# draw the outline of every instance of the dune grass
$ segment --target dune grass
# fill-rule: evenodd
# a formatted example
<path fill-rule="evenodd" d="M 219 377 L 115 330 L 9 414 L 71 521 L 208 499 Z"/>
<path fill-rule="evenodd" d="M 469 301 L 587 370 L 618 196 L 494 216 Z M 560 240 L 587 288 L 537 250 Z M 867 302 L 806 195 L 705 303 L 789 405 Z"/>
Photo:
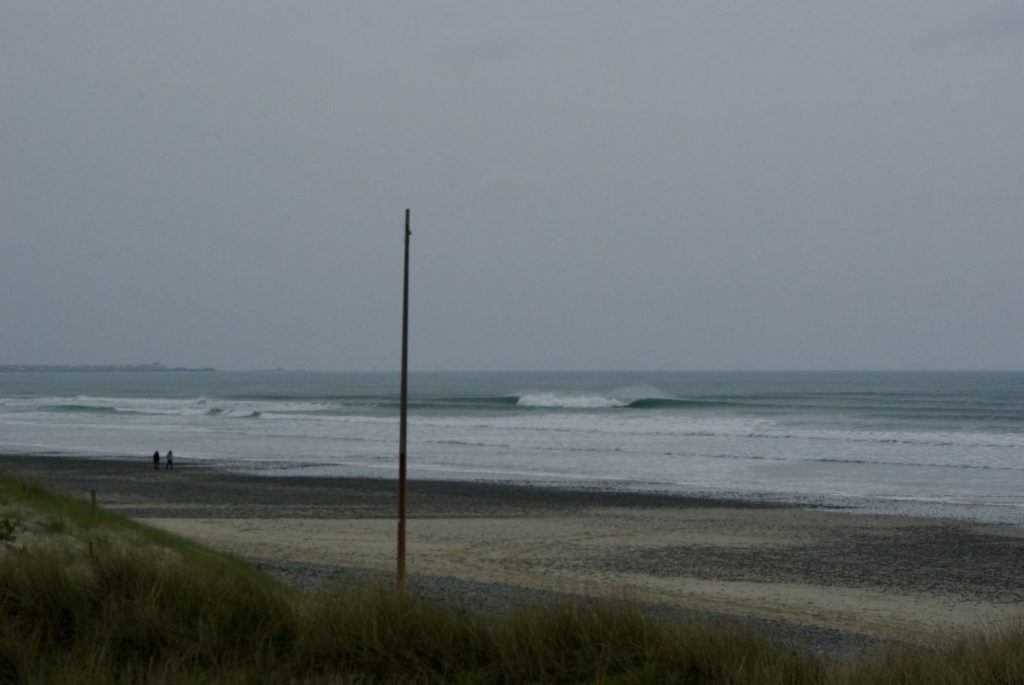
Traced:
<path fill-rule="evenodd" d="M 625 683 L 1024 683 L 1024 628 L 960 638 L 937 650 L 893 648 L 849 661 L 830 660 L 782 646 L 744 628 L 658 621 L 625 603 L 558 603 L 498 617 L 482 616 L 375 587 L 338 588 L 309 594 L 291 589 L 238 560 L 108 512 L 92 512 L 89 503 L 61 497 L 29 483 L 0 477 L 0 519 L 20 515 L 13 540 L 4 541 L 0 559 L 0 682 L 60 683 L 328 683 L 361 682 L 481 683 L 568 682 Z M 28 534 L 43 533 L 68 544 L 26 544 Z"/>

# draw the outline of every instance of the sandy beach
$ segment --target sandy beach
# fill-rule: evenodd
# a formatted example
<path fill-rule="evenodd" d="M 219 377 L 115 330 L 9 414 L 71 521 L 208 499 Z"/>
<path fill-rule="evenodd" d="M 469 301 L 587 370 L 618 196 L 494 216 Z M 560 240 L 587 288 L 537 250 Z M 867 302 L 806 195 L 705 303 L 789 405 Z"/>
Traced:
<path fill-rule="evenodd" d="M 947 520 L 868 515 L 695 498 L 596 491 L 583 492 L 508 485 L 414 480 L 409 489 L 408 569 L 418 576 L 603 597 L 622 597 L 681 610 L 698 610 L 884 638 L 924 642 L 953 631 L 1003 623 L 1024 617 L 1024 529 Z M 144 455 L 137 462 L 67 457 L 0 455 L 0 468 L 83 498 L 96 489 L 100 505 L 237 555 L 264 560 L 268 568 L 299 564 L 307 568 L 356 570 L 383 578 L 394 569 L 396 487 L 392 481 L 348 478 L 305 478 L 238 475 L 179 462 L 174 471 L 154 471 Z"/>

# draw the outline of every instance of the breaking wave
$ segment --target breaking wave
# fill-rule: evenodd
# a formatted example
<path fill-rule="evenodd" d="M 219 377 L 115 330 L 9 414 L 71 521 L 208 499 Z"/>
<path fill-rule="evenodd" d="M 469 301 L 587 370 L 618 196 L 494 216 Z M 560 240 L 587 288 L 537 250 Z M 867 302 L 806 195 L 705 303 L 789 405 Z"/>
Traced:
<path fill-rule="evenodd" d="M 620 408 L 643 409 L 657 409 L 712 406 L 718 403 L 679 399 L 655 387 L 636 386 L 622 388 L 606 393 L 538 392 L 524 392 L 517 396 L 515 406 L 529 408 L 576 409 L 615 409 Z"/>
<path fill-rule="evenodd" d="M 595 394 L 579 394 L 581 395 L 550 393 L 528 393 L 519 396 L 516 405 L 520 407 L 541 408 L 588 409 L 616 408 L 628 406 L 628 403 L 618 399 Z"/>

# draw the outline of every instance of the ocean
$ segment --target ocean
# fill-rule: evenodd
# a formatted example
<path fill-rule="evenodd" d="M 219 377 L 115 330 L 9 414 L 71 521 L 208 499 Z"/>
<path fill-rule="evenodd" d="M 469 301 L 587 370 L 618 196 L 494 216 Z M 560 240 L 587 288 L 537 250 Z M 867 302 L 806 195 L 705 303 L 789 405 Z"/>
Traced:
<path fill-rule="evenodd" d="M 601 372 L 471 373 L 411 373 L 409 384 L 409 472 L 411 478 L 480 480 L 697 495 L 1024 524 L 1024 372 Z M 352 475 L 391 478 L 397 474 L 399 379 L 397 373 L 267 372 L 0 372 L 0 452 L 56 454 L 137 459 L 145 469 L 154 450 L 173 449 L 179 469 L 197 461 L 230 470 L 279 475 Z"/>

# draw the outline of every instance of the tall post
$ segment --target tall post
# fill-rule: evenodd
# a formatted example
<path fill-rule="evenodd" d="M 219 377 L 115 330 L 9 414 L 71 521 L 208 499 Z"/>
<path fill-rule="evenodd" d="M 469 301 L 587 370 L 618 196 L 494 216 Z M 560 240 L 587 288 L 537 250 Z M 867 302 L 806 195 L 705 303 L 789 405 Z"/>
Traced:
<path fill-rule="evenodd" d="M 408 320 L 409 298 L 409 248 L 411 232 L 410 227 L 410 209 L 405 210 L 405 245 L 404 268 L 401 369 L 400 422 L 398 515 L 396 584 L 399 592 L 404 592 L 406 571 L 405 567 L 406 507 L 406 473 L 407 469 L 406 444 L 407 399 L 408 387 L 407 381 L 408 369 Z"/>

